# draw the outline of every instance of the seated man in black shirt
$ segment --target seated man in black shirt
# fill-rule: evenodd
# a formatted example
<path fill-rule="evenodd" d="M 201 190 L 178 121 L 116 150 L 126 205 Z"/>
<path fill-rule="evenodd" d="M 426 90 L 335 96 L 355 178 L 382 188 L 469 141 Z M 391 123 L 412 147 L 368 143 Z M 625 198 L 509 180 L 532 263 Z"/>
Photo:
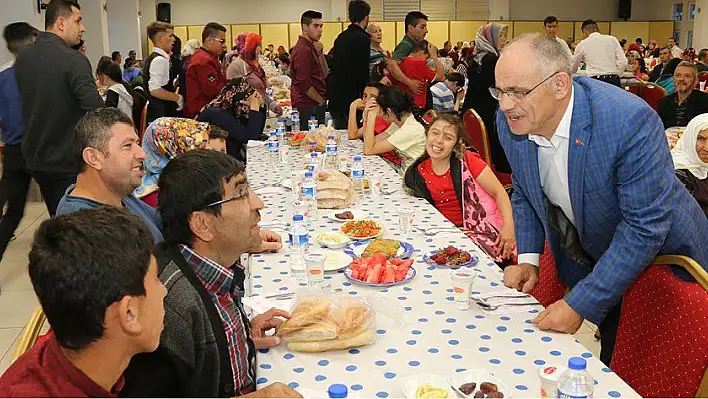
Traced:
<path fill-rule="evenodd" d="M 658 113 L 661 118 L 665 128 L 677 126 L 685 126 L 696 116 L 708 112 L 708 94 L 695 89 L 697 81 L 697 70 L 695 65 L 689 62 L 684 61 L 679 64 L 674 73 L 674 83 L 676 90 L 673 94 L 667 96 L 661 99 L 658 106 Z"/>

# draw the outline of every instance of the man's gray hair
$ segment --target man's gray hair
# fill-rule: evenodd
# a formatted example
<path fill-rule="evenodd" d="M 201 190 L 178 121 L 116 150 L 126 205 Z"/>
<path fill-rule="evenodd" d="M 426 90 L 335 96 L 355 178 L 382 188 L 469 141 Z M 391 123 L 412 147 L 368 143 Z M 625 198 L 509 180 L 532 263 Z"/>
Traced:
<path fill-rule="evenodd" d="M 545 77 L 558 72 L 564 72 L 570 75 L 571 69 L 572 59 L 565 44 L 560 43 L 556 38 L 551 38 L 546 35 L 538 33 L 528 33 L 515 38 L 511 43 L 506 46 L 504 50 L 514 46 L 518 43 L 524 43 L 528 44 L 534 65 L 539 74 Z"/>
<path fill-rule="evenodd" d="M 85 170 L 85 164 L 82 159 L 84 149 L 89 147 L 95 148 L 108 156 L 108 143 L 112 136 L 110 129 L 117 124 L 125 124 L 133 126 L 131 119 L 124 113 L 116 108 L 99 108 L 88 112 L 80 119 L 75 128 L 74 154 L 77 160 L 81 165 L 81 171 Z"/>
<path fill-rule="evenodd" d="M 687 61 L 683 61 L 679 63 L 676 68 L 682 67 L 686 67 L 692 69 L 694 74 L 696 74 L 698 73 L 696 65 L 694 63 Z"/>

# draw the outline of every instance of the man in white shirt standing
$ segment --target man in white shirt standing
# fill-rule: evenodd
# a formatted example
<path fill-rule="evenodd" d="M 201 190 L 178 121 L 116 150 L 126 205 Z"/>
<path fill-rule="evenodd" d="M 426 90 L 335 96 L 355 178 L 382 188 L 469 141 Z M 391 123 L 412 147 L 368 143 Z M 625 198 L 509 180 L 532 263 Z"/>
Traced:
<path fill-rule="evenodd" d="M 184 99 L 182 95 L 175 93 L 174 83 L 170 79 L 170 57 L 174 41 L 173 26 L 165 22 L 156 21 L 147 26 L 147 34 L 154 46 L 152 53 L 145 61 L 143 70 L 145 91 L 148 95 L 149 103 L 147 113 L 147 124 L 161 117 L 172 117 L 177 115 L 177 111 L 184 107 Z"/>
<path fill-rule="evenodd" d="M 667 46 L 671 52 L 672 59 L 673 58 L 682 58 L 683 52 L 683 50 L 677 45 L 676 41 L 673 37 L 669 37 L 667 41 Z"/>
<path fill-rule="evenodd" d="M 512 197 L 519 265 L 508 265 L 504 271 L 504 285 L 529 293 L 538 283 L 539 258 L 546 239 L 553 255 L 559 279 L 571 290 L 562 299 L 550 305 L 532 321 L 541 329 L 575 334 L 585 318 L 598 325 L 602 335 L 601 360 L 610 365 L 619 319 L 622 296 L 657 255 L 675 253 L 689 256 L 702 265 L 708 266 L 708 247 L 704 244 L 708 231 L 708 222 L 697 202 L 674 176 L 673 164 L 661 121 L 655 111 L 638 96 L 585 77 L 570 78 L 571 61 L 558 42 L 539 34 L 523 35 L 504 48 L 495 69 L 496 86 L 489 91 L 499 102 L 496 124 L 500 141 L 512 167 L 514 190 Z"/>
<path fill-rule="evenodd" d="M 620 75 L 627 67 L 628 61 L 621 46 L 616 38 L 612 36 L 600 34 L 597 23 L 593 20 L 585 20 L 582 25 L 582 31 L 584 40 L 579 43 L 576 48 L 571 72 L 576 73 L 582 61 L 587 66 L 588 76 L 616 86 L 621 87 L 620 79 Z"/>
<path fill-rule="evenodd" d="M 565 49 L 567 49 L 569 54 L 572 56 L 572 52 L 569 47 L 565 40 L 558 37 L 557 34 L 559 28 L 559 24 L 558 19 L 554 16 L 547 16 L 544 21 L 544 31 L 549 38 L 553 38 L 558 42 L 563 44 Z"/>

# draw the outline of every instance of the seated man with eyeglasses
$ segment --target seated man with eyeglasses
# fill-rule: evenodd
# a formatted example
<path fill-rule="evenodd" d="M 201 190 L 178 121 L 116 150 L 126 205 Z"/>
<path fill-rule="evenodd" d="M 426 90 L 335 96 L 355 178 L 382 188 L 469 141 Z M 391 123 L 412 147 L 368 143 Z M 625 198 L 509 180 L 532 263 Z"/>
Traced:
<path fill-rule="evenodd" d="M 224 47 L 226 31 L 226 27 L 214 22 L 210 22 L 204 28 L 202 34 L 202 46 L 194 54 L 190 60 L 185 72 L 186 92 L 185 115 L 194 119 L 204 106 L 214 100 L 227 83 L 226 75 L 219 60 L 220 55 Z"/>
<path fill-rule="evenodd" d="M 235 290 L 234 267 L 242 254 L 261 246 L 259 222 L 263 202 L 249 188 L 243 164 L 227 154 L 209 150 L 195 150 L 173 158 L 163 170 L 159 182 L 159 210 L 162 217 L 165 242 L 158 247 L 157 256 L 160 272 L 159 277 L 166 287 L 164 329 L 156 352 L 134 357 L 126 372 L 126 385 L 123 391 L 124 396 L 149 397 L 223 397 L 243 396 L 298 397 L 298 393 L 279 382 L 256 392 L 255 358 L 257 349 L 273 347 L 281 343 L 278 337 L 267 337 L 266 332 L 279 324 L 289 314 L 279 310 L 271 310 L 248 321 L 240 299 L 242 293 Z"/>

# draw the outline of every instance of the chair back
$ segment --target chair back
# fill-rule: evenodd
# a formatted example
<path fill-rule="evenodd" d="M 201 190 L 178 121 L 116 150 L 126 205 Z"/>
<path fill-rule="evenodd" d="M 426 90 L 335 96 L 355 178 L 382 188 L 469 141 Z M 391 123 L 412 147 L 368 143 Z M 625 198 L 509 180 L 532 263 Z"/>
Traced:
<path fill-rule="evenodd" d="M 471 145 L 476 149 L 483 160 L 491 167 L 493 167 L 489 142 L 488 132 L 483 121 L 477 112 L 473 109 L 469 109 L 463 113 L 463 123 Z"/>
<path fill-rule="evenodd" d="M 708 397 L 708 273 L 696 262 L 686 256 L 659 256 L 639 277 L 624 295 L 621 313 L 611 368 L 642 397 Z M 687 270 L 697 282 L 684 281 L 672 272 L 672 265 Z"/>
<path fill-rule="evenodd" d="M 33 311 L 20 337 L 14 354 L 12 360 L 12 362 L 16 361 L 19 357 L 31 348 L 36 342 L 41 331 L 42 327 L 46 320 L 46 317 L 40 305 L 37 305 Z"/>
<path fill-rule="evenodd" d="M 539 281 L 531 292 L 531 295 L 539 301 L 545 308 L 564 297 L 566 291 L 566 287 L 560 280 L 557 273 L 556 264 L 547 241 L 546 240 L 544 250 L 540 257 L 539 277 Z"/>
<path fill-rule="evenodd" d="M 699 87 L 698 83 L 701 82 L 708 82 L 708 71 L 703 71 L 698 74 L 698 77 L 696 87 Z"/>
<path fill-rule="evenodd" d="M 667 95 L 666 90 L 662 87 L 658 85 L 650 83 L 645 86 L 641 89 L 640 95 L 654 110 L 658 111 L 658 104 L 661 99 Z"/>
<path fill-rule="evenodd" d="M 147 127 L 147 119 L 148 107 L 150 102 L 148 100 L 143 108 L 141 116 L 138 135 L 141 143 L 142 143 L 142 137 Z"/>
<path fill-rule="evenodd" d="M 425 125 L 430 125 L 431 122 L 437 117 L 437 113 L 435 110 L 431 109 L 427 111 L 426 111 L 423 116 L 422 118 Z"/>

